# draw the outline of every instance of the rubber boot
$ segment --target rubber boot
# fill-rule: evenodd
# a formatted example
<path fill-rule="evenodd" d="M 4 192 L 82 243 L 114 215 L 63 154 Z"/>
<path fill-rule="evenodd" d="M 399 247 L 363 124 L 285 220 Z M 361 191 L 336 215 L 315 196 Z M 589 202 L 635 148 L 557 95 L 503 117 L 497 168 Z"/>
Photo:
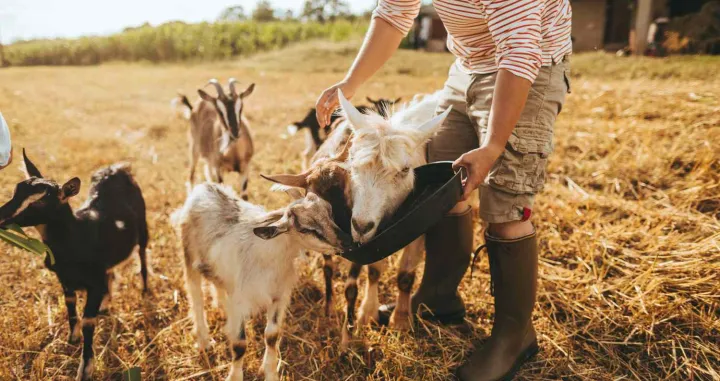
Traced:
<path fill-rule="evenodd" d="M 464 322 L 465 312 L 465 306 L 458 292 L 458 287 L 464 276 L 470 263 L 473 246 L 473 229 L 474 225 L 471 206 L 467 211 L 460 214 L 446 216 L 436 225 L 425 233 L 426 256 L 423 276 L 419 288 L 411 298 L 411 313 L 416 314 L 420 306 L 420 318 L 445 324 L 460 324 Z M 387 324 L 395 306 L 391 305 L 380 306 L 380 324 Z"/>
<path fill-rule="evenodd" d="M 528 236 L 512 240 L 499 239 L 486 234 L 486 244 L 490 261 L 491 287 L 495 302 L 495 316 L 491 335 L 480 350 L 471 355 L 468 361 L 457 370 L 456 374 L 461 381 L 487 381 L 510 380 L 523 363 L 538 352 L 536 333 L 532 324 L 532 312 L 536 301 L 538 262 L 538 250 L 535 232 Z"/>

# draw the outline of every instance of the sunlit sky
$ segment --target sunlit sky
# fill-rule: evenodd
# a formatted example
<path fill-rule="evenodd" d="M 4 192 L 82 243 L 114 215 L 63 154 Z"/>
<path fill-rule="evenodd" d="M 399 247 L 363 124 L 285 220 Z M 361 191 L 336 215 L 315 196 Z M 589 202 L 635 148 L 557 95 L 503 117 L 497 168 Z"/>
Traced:
<path fill-rule="evenodd" d="M 20 39 L 51 37 L 75 37 L 83 35 L 94 35 L 107 34 L 119 31 L 128 26 L 134 26 L 149 22 L 154 25 L 173 20 L 194 22 L 214 20 L 226 6 L 242 5 L 248 14 L 255 6 L 256 0 L 118 0 L 114 1 L 100 0 L 0 0 L 0 34 L 2 43 L 8 43 Z M 304 0 L 270 0 L 274 8 L 291 9 L 296 13 L 303 7 Z M 352 12 L 361 12 L 372 8 L 377 0 L 350 0 Z"/>

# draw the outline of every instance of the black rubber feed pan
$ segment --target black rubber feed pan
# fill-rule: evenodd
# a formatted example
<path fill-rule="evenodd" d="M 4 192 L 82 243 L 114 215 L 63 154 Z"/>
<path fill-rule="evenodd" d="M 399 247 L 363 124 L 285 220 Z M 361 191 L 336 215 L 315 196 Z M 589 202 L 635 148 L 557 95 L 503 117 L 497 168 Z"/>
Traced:
<path fill-rule="evenodd" d="M 406 246 L 419 237 L 436 224 L 449 212 L 460 199 L 462 194 L 461 172 L 455 173 L 450 162 L 436 162 L 419 167 L 415 169 L 415 185 L 412 192 L 391 218 L 380 225 L 379 231 L 370 241 L 344 252 L 341 256 L 357 264 L 366 265 L 379 261 L 389 256 Z"/>

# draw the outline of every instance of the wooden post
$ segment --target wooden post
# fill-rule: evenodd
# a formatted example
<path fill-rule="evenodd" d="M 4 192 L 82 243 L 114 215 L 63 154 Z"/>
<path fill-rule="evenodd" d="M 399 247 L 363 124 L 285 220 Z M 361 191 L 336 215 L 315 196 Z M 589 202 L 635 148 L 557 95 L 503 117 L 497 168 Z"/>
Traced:
<path fill-rule="evenodd" d="M 653 0 L 637 0 L 635 16 L 635 28 L 633 49 L 633 53 L 637 55 L 643 55 L 647 46 L 648 30 L 652 20 Z"/>

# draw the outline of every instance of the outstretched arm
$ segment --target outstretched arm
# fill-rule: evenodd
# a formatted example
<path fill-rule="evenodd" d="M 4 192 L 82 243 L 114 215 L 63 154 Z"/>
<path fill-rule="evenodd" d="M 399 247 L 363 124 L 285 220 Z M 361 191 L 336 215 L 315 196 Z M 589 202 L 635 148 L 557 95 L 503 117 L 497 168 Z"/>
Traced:
<path fill-rule="evenodd" d="M 496 47 L 496 56 L 498 71 L 488 125 L 488 134 L 480 147 L 463 155 L 454 163 L 454 167 L 467 167 L 468 175 L 464 188 L 463 199 L 467 199 L 474 190 L 484 181 L 495 162 L 502 153 L 522 113 L 531 87 L 542 65 L 541 32 L 541 16 L 545 2 L 537 0 L 480 0 L 488 16 L 488 27 Z"/>
<path fill-rule="evenodd" d="M 407 1 L 397 0 L 381 0 L 373 14 L 373 18 L 361 48 L 353 64 L 343 80 L 327 89 L 320 96 L 316 104 L 316 116 L 320 125 L 325 126 L 330 123 L 330 117 L 339 104 L 337 95 L 338 89 L 342 90 L 344 95 L 348 98 L 352 97 L 358 88 L 380 69 L 398 48 L 401 41 L 411 28 L 414 20 L 420 9 L 420 0 Z"/>

